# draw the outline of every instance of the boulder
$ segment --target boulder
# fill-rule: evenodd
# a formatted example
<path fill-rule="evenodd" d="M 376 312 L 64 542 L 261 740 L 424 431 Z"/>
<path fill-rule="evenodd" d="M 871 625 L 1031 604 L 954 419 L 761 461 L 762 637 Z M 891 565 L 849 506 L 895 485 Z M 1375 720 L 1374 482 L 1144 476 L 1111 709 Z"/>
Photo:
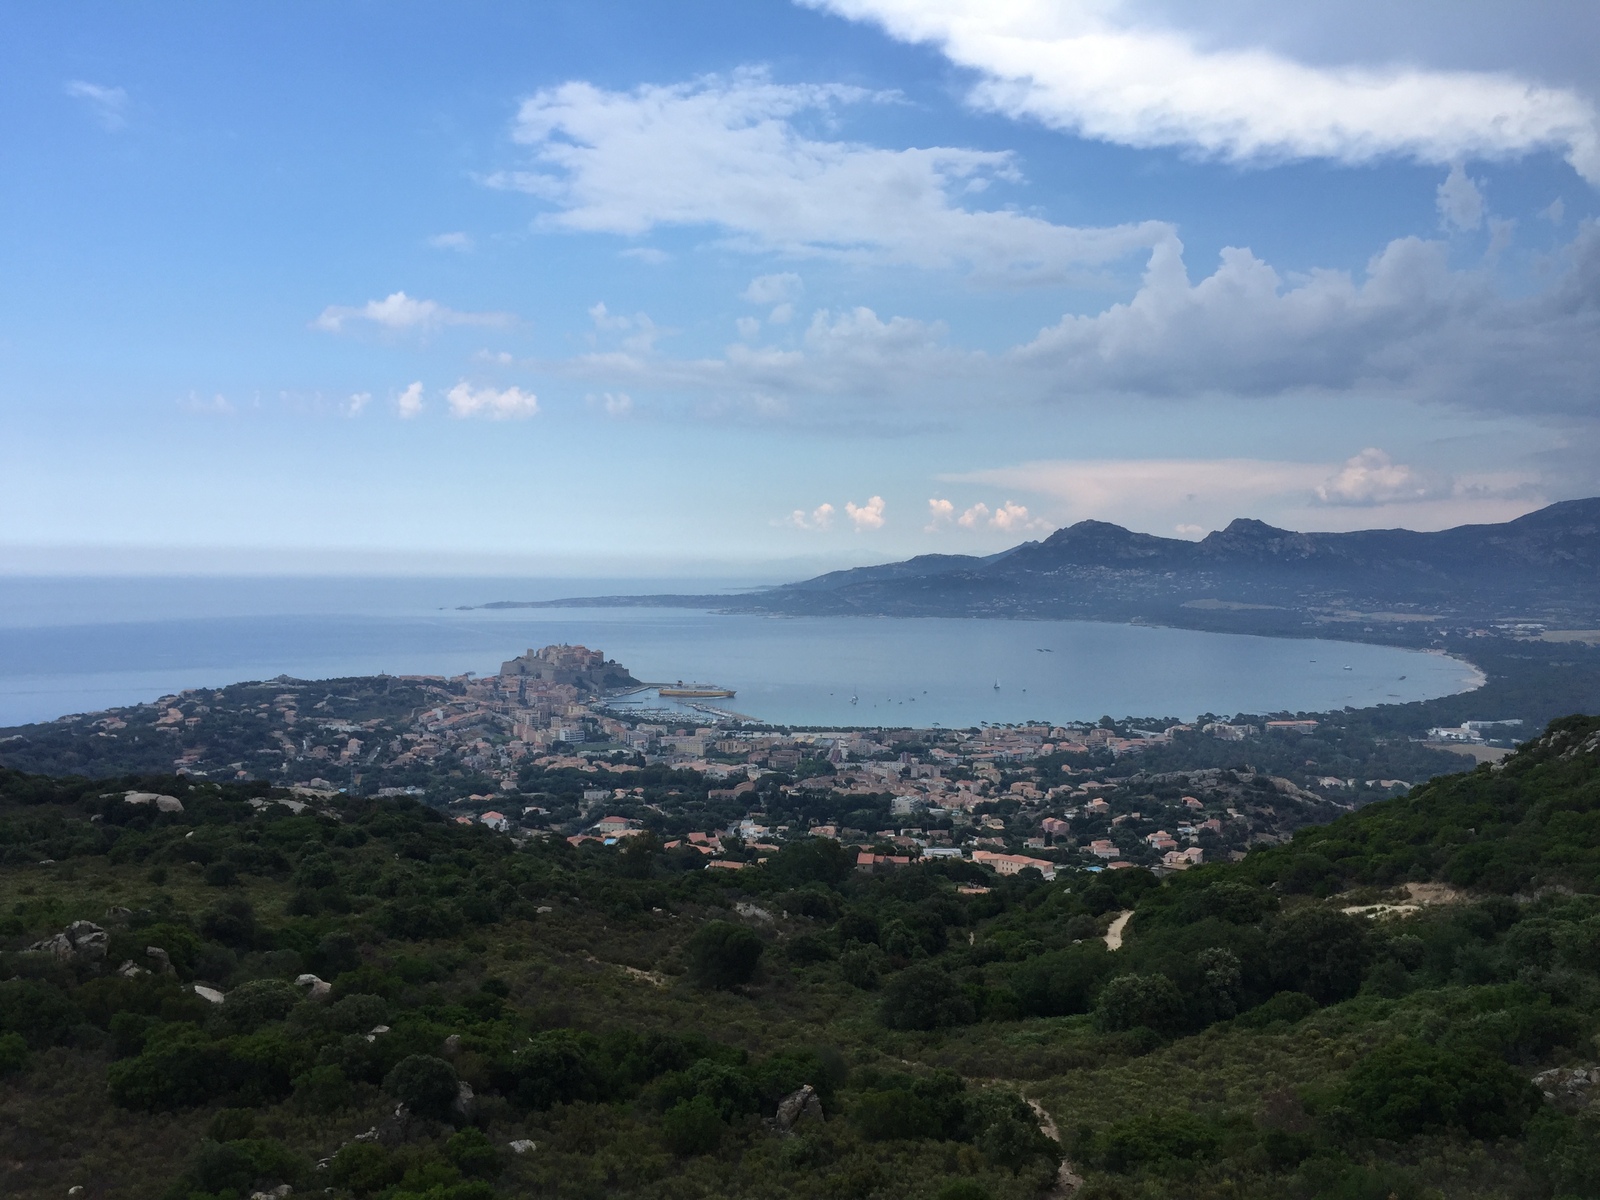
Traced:
<path fill-rule="evenodd" d="M 791 1134 L 796 1126 L 807 1120 L 824 1120 L 824 1113 L 820 1098 L 812 1085 L 806 1084 L 780 1101 L 773 1124 L 778 1133 L 786 1135 Z"/>
<path fill-rule="evenodd" d="M 192 984 L 192 990 L 198 996 L 213 1004 L 223 1004 L 227 996 L 222 991 L 200 984 Z"/>
<path fill-rule="evenodd" d="M 318 1000 L 327 998 L 331 993 L 332 989 L 330 984 L 314 974 L 306 973 L 298 976 L 295 981 L 296 985 L 307 989 L 307 999 Z"/>
<path fill-rule="evenodd" d="M 531 1152 L 537 1149 L 536 1143 L 531 1140 L 525 1139 L 512 1140 L 508 1145 L 514 1154 L 521 1155 Z"/>
<path fill-rule="evenodd" d="M 452 1105 L 452 1110 L 462 1118 L 466 1120 L 470 1120 L 476 1108 L 476 1104 L 474 1092 L 470 1084 L 463 1080 L 458 1082 L 458 1094 Z"/>
<path fill-rule="evenodd" d="M 293 1193 L 293 1187 L 288 1184 L 280 1184 L 273 1188 L 252 1193 L 249 1200 L 282 1200 Z"/>
<path fill-rule="evenodd" d="M 137 791 L 128 791 L 123 798 L 125 803 L 140 805 L 152 805 L 160 812 L 180 813 L 184 811 L 183 803 L 176 797 L 169 795 Z"/>
<path fill-rule="evenodd" d="M 458 1034 L 451 1034 L 445 1039 L 443 1045 L 443 1049 L 446 1056 L 452 1057 L 459 1051 L 461 1044 L 461 1036 Z"/>
<path fill-rule="evenodd" d="M 31 945 L 28 950 L 49 953 L 61 960 L 69 960 L 80 957 L 90 961 L 100 961 L 106 957 L 109 935 L 99 926 L 89 921 L 76 921 L 67 927 L 63 932 Z"/>
<path fill-rule="evenodd" d="M 157 946 L 147 946 L 145 950 L 146 955 L 160 973 L 164 975 L 175 975 L 176 971 L 171 962 L 170 957 L 165 949 Z"/>
<path fill-rule="evenodd" d="M 123 962 L 117 969 L 116 974 L 122 977 L 131 979 L 150 974 L 147 969 L 136 964 L 132 959 Z"/>

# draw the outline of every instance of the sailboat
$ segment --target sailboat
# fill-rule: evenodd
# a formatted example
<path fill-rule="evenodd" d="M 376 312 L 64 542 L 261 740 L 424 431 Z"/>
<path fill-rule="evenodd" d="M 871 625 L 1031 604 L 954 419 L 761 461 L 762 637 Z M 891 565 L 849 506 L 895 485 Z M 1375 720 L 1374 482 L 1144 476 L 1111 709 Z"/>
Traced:
<path fill-rule="evenodd" d="M 993 690 L 1000 690 L 1001 685 L 997 678 L 993 686 Z"/>

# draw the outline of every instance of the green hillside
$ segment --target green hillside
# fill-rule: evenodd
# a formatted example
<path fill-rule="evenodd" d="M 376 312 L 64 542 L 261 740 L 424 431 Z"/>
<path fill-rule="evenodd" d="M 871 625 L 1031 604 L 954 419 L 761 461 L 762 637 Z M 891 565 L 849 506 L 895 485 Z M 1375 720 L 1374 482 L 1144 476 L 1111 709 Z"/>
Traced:
<path fill-rule="evenodd" d="M 1600 719 L 1573 717 L 1501 764 L 1442 779 L 1245 858 L 1160 880 L 1140 870 L 999 878 L 959 861 L 864 875 L 838 844 L 813 838 L 746 870 L 710 869 L 692 848 L 664 851 L 646 834 L 618 848 L 537 838 L 520 843 L 410 801 L 350 799 L 305 806 L 265 787 L 151 778 L 92 782 L 0 773 L 0 1194 L 19 1197 L 246 1198 L 278 1188 L 365 1200 L 490 1200 L 494 1197 L 1031 1197 L 1077 1190 L 1079 1198 L 1600 1196 L 1600 1078 L 1593 1039 L 1600 1022 Z"/>

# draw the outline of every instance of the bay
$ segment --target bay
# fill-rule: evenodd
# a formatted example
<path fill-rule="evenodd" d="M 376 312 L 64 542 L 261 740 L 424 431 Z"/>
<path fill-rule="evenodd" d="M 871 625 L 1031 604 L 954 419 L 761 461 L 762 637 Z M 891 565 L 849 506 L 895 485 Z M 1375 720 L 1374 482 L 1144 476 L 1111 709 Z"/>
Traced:
<path fill-rule="evenodd" d="M 1314 711 L 1425 699 L 1470 689 L 1482 681 L 1471 664 L 1442 655 L 1355 643 L 1271 638 L 1087 622 L 919 618 L 773 617 L 674 609 L 462 609 L 498 598 L 538 599 L 600 591 L 616 594 L 733 589 L 739 581 L 426 579 L 160 580 L 0 579 L 0 727 L 144 701 L 184 689 L 275 677 L 324 678 L 353 675 L 489 673 L 523 650 L 564 641 L 602 649 L 644 681 L 699 682 L 735 689 L 736 697 L 709 703 L 774 723 L 806 725 L 895 725 L 963 727 L 985 722 L 1093 720 L 1103 715 L 1195 716 L 1204 712 Z"/>

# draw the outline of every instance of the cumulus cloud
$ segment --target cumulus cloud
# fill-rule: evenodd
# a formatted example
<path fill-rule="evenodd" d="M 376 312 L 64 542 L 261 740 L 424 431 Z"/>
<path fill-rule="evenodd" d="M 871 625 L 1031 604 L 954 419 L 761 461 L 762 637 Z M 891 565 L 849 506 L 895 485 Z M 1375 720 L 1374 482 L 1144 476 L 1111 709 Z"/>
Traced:
<path fill-rule="evenodd" d="M 403 390 L 395 400 L 396 413 L 403 420 L 413 419 L 420 415 L 424 408 L 423 395 L 423 384 L 417 380 Z"/>
<path fill-rule="evenodd" d="M 123 88 L 100 85 L 81 80 L 74 80 L 66 83 L 64 90 L 68 96 L 83 102 L 98 123 L 107 131 L 118 131 L 127 125 L 128 94 Z"/>
<path fill-rule="evenodd" d="M 345 415 L 351 417 L 359 416 L 370 403 L 372 398 L 371 393 L 364 392 L 350 395 L 343 408 Z"/>
<path fill-rule="evenodd" d="M 588 313 L 597 331 L 622 335 L 621 343 L 625 351 L 644 354 L 651 352 L 662 332 L 647 314 L 639 313 L 630 316 L 610 313 L 604 302 L 598 302 L 589 309 Z"/>
<path fill-rule="evenodd" d="M 1484 270 L 1451 270 L 1447 243 L 1408 237 L 1391 242 L 1359 274 L 1319 269 L 1287 279 L 1246 248 L 1225 248 L 1213 273 L 1193 282 L 1175 237 L 1155 247 L 1134 296 L 1095 313 L 1066 315 L 1025 342 L 994 354 L 952 347 L 943 324 L 879 315 L 869 308 L 817 311 L 797 344 L 776 346 L 749 341 L 728 346 L 719 357 L 680 361 L 642 352 L 596 353 L 551 365 L 561 371 L 635 389 L 674 390 L 776 413 L 823 410 L 815 403 L 834 398 L 856 419 L 887 404 L 926 412 L 969 404 L 974 393 L 1017 404 L 1129 395 L 1169 397 L 1379 394 L 1467 409 L 1588 417 L 1595 413 L 1594 379 L 1600 378 L 1600 225 L 1589 220 L 1554 260 L 1562 265 L 1542 292 L 1504 296 Z"/>
<path fill-rule="evenodd" d="M 1216 46 L 1151 18 L 1122 0 L 798 0 L 808 6 L 877 24 L 898 40 L 936 46 L 953 62 L 981 74 L 969 100 L 976 106 L 1097 139 L 1137 147 L 1177 147 L 1231 161 L 1320 158 L 1355 164 L 1394 154 L 1443 165 L 1466 158 L 1507 158 L 1547 149 L 1559 151 L 1589 182 L 1600 185 L 1600 115 L 1591 101 L 1573 90 L 1546 86 L 1502 72 L 1433 70 L 1405 65 L 1315 65 L 1264 48 Z"/>
<path fill-rule="evenodd" d="M 445 326 L 506 326 L 514 320 L 509 314 L 459 312 L 431 300 L 416 299 L 399 290 L 380 300 L 372 300 L 361 306 L 328 306 L 312 323 L 313 327 L 327 332 L 342 333 L 350 322 L 365 322 L 391 332 L 426 332 Z"/>
<path fill-rule="evenodd" d="M 803 290 L 803 281 L 797 273 L 785 272 L 758 276 L 749 283 L 741 295 L 742 299 L 754 305 L 772 305 L 796 299 Z"/>
<path fill-rule="evenodd" d="M 495 420 L 528 418 L 539 414 L 539 405 L 535 395 L 514 387 L 498 390 L 491 387 L 476 388 L 461 380 L 445 396 L 452 415 L 458 418 L 484 417 Z"/>
<path fill-rule="evenodd" d="M 469 234 L 459 231 L 453 231 L 438 234 L 429 238 L 428 243 L 432 248 L 464 252 L 474 249 L 474 240 Z"/>
<path fill-rule="evenodd" d="M 1325 503 L 1368 506 L 1399 501 L 1412 501 L 1428 498 L 1436 489 L 1411 466 L 1396 463 L 1381 449 L 1367 448 L 1345 462 L 1340 470 L 1315 489 L 1318 499 Z"/>
<path fill-rule="evenodd" d="M 937 498 L 930 498 L 928 502 L 929 510 L 929 523 L 925 528 L 925 532 L 935 532 L 947 526 L 954 519 L 955 505 L 947 499 Z"/>
<path fill-rule="evenodd" d="M 1008 500 L 992 511 L 987 504 L 979 502 L 967 508 L 957 515 L 955 505 L 949 499 L 929 499 L 930 521 L 924 532 L 936 532 L 954 526 L 968 530 L 987 528 L 1011 533 L 1038 528 L 1048 528 L 1048 523 L 1032 516 L 1027 507 Z"/>
<path fill-rule="evenodd" d="M 884 96 L 844 85 L 777 85 L 760 72 L 616 92 L 578 81 L 543 90 L 522 102 L 512 136 L 534 156 L 534 170 L 498 172 L 485 182 L 526 192 L 552 204 L 541 221 L 545 228 L 639 236 L 661 226 L 712 226 L 741 248 L 933 268 L 954 267 L 1009 280 L 1058 280 L 1083 264 L 1107 262 L 1164 236 L 1169 228 L 1158 221 L 1107 228 L 1073 228 L 1005 208 L 973 210 L 963 205 L 976 183 L 1019 180 L 1016 164 L 1008 153 L 945 147 L 885 149 L 853 142 L 820 139 L 801 129 L 798 118 L 833 117 L 846 106 L 883 101 Z"/>
<path fill-rule="evenodd" d="M 882 528 L 885 523 L 885 500 L 880 496 L 874 495 L 863 505 L 858 506 L 853 502 L 847 502 L 844 509 L 858 532 Z"/>
<path fill-rule="evenodd" d="M 823 503 L 809 513 L 799 509 L 794 510 L 784 522 L 800 529 L 812 531 L 826 531 L 831 529 L 836 509 L 829 503 Z"/>
<path fill-rule="evenodd" d="M 1460 163 L 1453 165 L 1447 177 L 1437 188 L 1436 203 L 1442 222 L 1447 229 L 1470 231 L 1480 228 L 1484 219 L 1486 206 L 1479 183 L 1468 176 Z"/>

